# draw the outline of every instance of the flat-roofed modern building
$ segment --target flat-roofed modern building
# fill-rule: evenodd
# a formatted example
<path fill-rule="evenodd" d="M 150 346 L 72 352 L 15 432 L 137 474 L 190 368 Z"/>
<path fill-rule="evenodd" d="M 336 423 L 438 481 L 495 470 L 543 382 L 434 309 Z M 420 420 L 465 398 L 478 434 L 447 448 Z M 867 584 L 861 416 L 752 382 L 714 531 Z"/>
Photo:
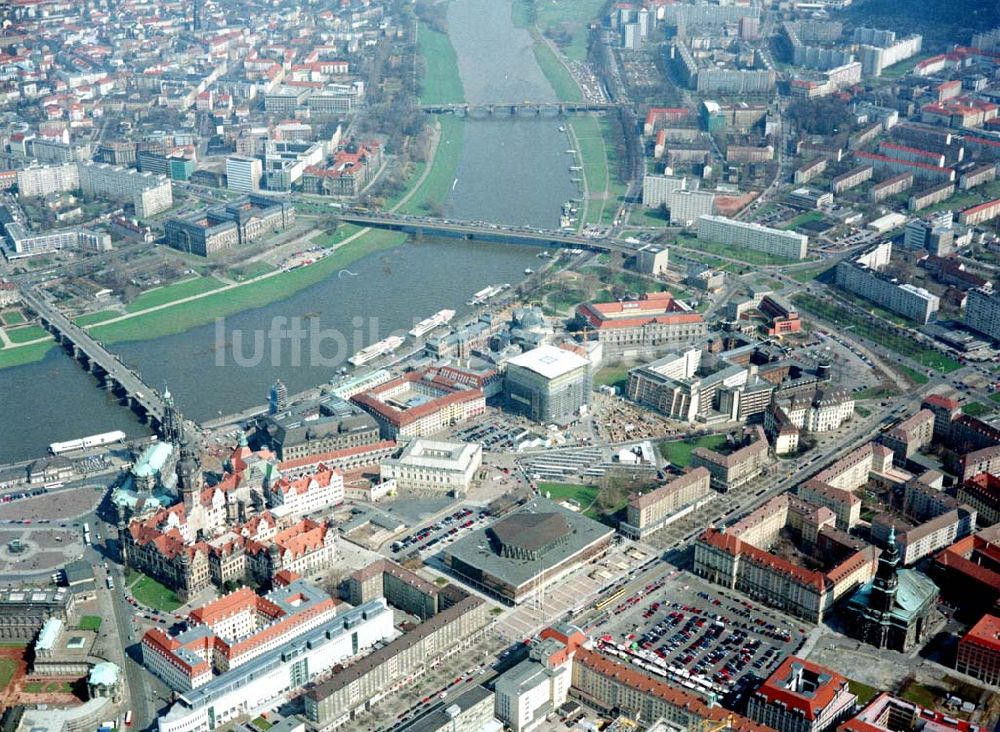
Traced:
<path fill-rule="evenodd" d="M 839 262 L 836 269 L 836 282 L 837 286 L 919 323 L 926 324 L 935 317 L 940 305 L 940 298 L 925 289 L 898 280 L 882 272 L 891 257 L 892 245 L 890 241 L 884 241 L 857 256 Z"/>
<path fill-rule="evenodd" d="M 135 170 L 101 163 L 79 162 L 79 178 L 81 191 L 85 196 L 132 202 L 137 217 L 142 218 L 153 216 L 170 208 L 173 202 L 171 181 L 164 176 L 150 173 L 140 173 Z"/>
<path fill-rule="evenodd" d="M 9 259 L 32 256 L 64 249 L 76 249 L 94 251 L 108 251 L 112 249 L 111 236 L 104 232 L 78 228 L 34 232 L 29 232 L 20 224 L 11 222 L 3 225 L 6 236 L 6 254 Z"/>
<path fill-rule="evenodd" d="M 612 529 L 543 497 L 536 497 L 489 527 L 469 533 L 444 550 L 444 562 L 453 574 L 476 589 L 510 605 L 521 604 L 581 564 L 601 554 L 609 547 L 614 535 Z"/>
<path fill-rule="evenodd" d="M 258 158 L 243 156 L 230 156 L 226 161 L 227 189 L 247 193 L 259 190 L 263 171 L 263 162 Z"/>
<path fill-rule="evenodd" d="M 802 259 L 807 256 L 808 236 L 799 233 L 775 229 L 758 224 L 732 220 L 721 216 L 701 216 L 698 220 L 698 239 L 735 247 L 742 247 L 774 256 L 792 259 Z"/>
<path fill-rule="evenodd" d="M 16 174 L 18 193 L 24 197 L 44 196 L 53 193 L 70 191 L 80 187 L 79 169 L 76 163 L 66 163 L 62 165 L 42 166 L 35 166 L 18 170 Z"/>
<path fill-rule="evenodd" d="M 538 422 L 559 421 L 578 416 L 582 408 L 589 404 L 591 385 L 589 362 L 583 357 L 568 350 L 552 346 L 541 346 L 508 360 L 505 381 L 506 404 L 510 410 L 521 413 Z"/>

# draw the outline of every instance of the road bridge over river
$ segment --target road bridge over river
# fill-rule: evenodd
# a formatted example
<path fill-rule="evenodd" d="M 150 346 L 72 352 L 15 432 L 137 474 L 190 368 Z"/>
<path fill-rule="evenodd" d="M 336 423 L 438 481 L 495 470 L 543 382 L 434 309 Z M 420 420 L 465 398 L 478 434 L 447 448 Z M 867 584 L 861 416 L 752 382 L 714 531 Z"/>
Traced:
<path fill-rule="evenodd" d="M 37 313 L 42 325 L 67 352 L 85 368 L 96 376 L 101 383 L 106 384 L 115 395 L 141 418 L 157 429 L 161 425 L 165 406 L 159 393 L 144 382 L 138 374 L 122 362 L 117 355 L 109 351 L 83 328 L 73 322 L 59 311 L 58 307 L 27 287 L 23 285 L 20 289 L 23 301 Z"/>
<path fill-rule="evenodd" d="M 581 113 L 617 111 L 621 105 L 605 102 L 537 102 L 525 101 L 513 103 L 456 103 L 424 104 L 420 106 L 423 111 L 434 114 L 449 114 L 470 117 L 489 117 L 562 116 Z"/>
<path fill-rule="evenodd" d="M 416 235 L 432 235 L 456 237 L 472 240 L 490 241 L 525 244 L 537 246 L 554 246 L 585 249 L 596 251 L 619 251 L 633 254 L 640 245 L 610 238 L 583 236 L 574 232 L 530 227 L 518 227 L 495 224 L 374 212 L 348 212 L 337 215 L 340 220 L 356 225 L 394 230 Z"/>

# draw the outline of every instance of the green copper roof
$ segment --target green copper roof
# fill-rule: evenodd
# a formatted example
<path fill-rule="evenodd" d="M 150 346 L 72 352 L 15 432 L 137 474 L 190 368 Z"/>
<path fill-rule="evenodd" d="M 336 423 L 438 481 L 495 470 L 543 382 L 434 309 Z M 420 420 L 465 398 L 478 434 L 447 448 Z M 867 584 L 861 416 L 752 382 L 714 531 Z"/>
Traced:
<path fill-rule="evenodd" d="M 169 443 L 165 442 L 159 442 L 147 447 L 137 461 L 132 472 L 138 477 L 152 477 L 161 471 L 169 458 L 173 450 L 173 446 Z"/>

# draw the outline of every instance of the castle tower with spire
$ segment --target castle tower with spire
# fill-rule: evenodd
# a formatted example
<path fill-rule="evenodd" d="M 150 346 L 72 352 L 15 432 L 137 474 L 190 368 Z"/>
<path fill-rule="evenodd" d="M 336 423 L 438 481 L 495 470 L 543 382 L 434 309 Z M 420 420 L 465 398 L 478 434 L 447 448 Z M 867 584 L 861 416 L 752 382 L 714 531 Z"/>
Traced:
<path fill-rule="evenodd" d="M 175 405 L 169 387 L 165 386 L 163 394 L 164 411 L 161 426 L 161 436 L 163 440 L 174 444 L 178 444 L 180 440 L 182 428 L 182 418 Z"/>
<path fill-rule="evenodd" d="M 200 506 L 199 499 L 202 487 L 202 477 L 200 461 L 197 454 L 197 448 L 191 443 L 186 429 L 182 425 L 180 437 L 180 455 L 177 465 L 177 487 L 183 501 L 186 516 L 189 524 L 193 522 Z"/>

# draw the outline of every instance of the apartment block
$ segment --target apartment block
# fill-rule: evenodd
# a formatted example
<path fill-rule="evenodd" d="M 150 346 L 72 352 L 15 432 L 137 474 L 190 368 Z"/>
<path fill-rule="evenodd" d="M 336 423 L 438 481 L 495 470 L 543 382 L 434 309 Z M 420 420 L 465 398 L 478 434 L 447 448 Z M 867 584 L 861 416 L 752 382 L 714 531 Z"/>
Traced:
<path fill-rule="evenodd" d="M 838 194 L 855 187 L 871 179 L 874 171 L 874 166 L 865 164 L 857 167 L 835 178 L 831 182 L 830 192 Z"/>
<path fill-rule="evenodd" d="M 354 716 L 368 709 L 427 671 L 442 659 L 468 648 L 477 641 L 490 621 L 489 606 L 477 597 L 467 596 L 458 602 L 418 625 L 408 633 L 348 666 L 324 681 L 311 687 L 304 696 L 305 716 L 316 729 L 333 730 L 347 725 L 346 729 L 353 729 L 350 722 Z"/>
<path fill-rule="evenodd" d="M 996 341 L 1000 341 L 1000 290 L 990 290 L 982 288 L 969 291 L 966 305 L 966 309 L 963 322 L 969 328 Z"/>
<path fill-rule="evenodd" d="M 869 192 L 869 198 L 872 203 L 878 203 L 890 197 L 898 194 L 910 189 L 913 185 L 914 181 L 914 175 L 910 172 L 899 174 L 873 185 Z"/>
<path fill-rule="evenodd" d="M 44 196 L 49 194 L 74 190 L 80 187 L 79 169 L 76 163 L 67 163 L 62 165 L 40 166 L 21 169 L 16 172 L 18 192 L 22 197 L 31 197 Z"/>
<path fill-rule="evenodd" d="M 738 221 L 719 216 L 701 216 L 698 220 L 698 239 L 736 247 L 743 247 L 775 256 L 793 259 L 804 259 L 807 255 L 808 237 L 798 233 L 766 227 L 758 224 Z"/>
<path fill-rule="evenodd" d="M 940 305 L 939 298 L 925 289 L 908 284 L 904 284 L 880 271 L 888 264 L 886 253 L 891 257 L 891 242 L 886 241 L 868 250 L 855 259 L 845 259 L 838 263 L 836 270 L 836 282 L 837 286 L 919 323 L 927 323 L 935 317 Z M 877 258 L 873 259 L 872 252 L 877 252 Z"/>
<path fill-rule="evenodd" d="M 762 428 L 757 426 L 745 432 L 743 446 L 727 454 L 701 447 L 695 449 L 692 453 L 691 466 L 696 467 L 705 467 L 711 475 L 712 486 L 722 492 L 741 486 L 753 480 L 761 474 L 764 468 L 770 461 L 768 443 Z"/>
<path fill-rule="evenodd" d="M 711 474 L 705 467 L 699 467 L 646 494 L 635 495 L 630 498 L 627 508 L 627 521 L 619 525 L 619 530 L 634 539 L 642 539 L 668 524 L 670 519 L 682 508 L 692 505 L 710 495 Z"/>
<path fill-rule="evenodd" d="M 80 188 L 85 196 L 131 202 L 134 206 L 136 215 L 140 218 L 151 217 L 168 209 L 173 205 L 171 181 L 164 176 L 151 174 L 101 163 L 84 162 L 79 164 Z"/>

